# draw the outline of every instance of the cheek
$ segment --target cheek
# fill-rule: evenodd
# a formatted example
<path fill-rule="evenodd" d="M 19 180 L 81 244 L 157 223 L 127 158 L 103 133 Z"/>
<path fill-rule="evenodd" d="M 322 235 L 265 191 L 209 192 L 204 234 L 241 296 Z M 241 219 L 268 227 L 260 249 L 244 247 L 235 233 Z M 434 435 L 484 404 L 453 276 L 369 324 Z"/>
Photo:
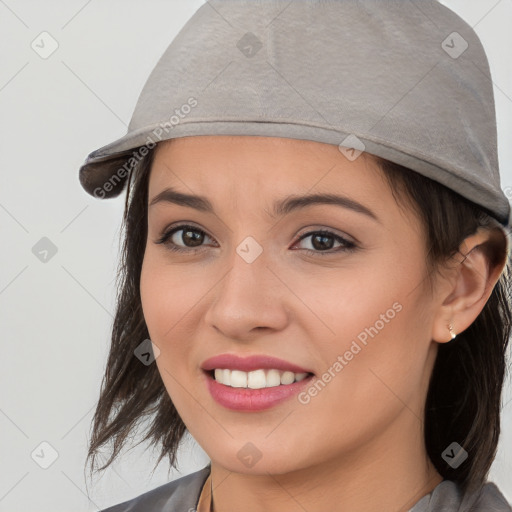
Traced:
<path fill-rule="evenodd" d="M 170 269 L 156 256 L 150 251 L 146 251 L 141 271 L 140 290 L 142 308 L 144 317 L 151 340 L 160 350 L 160 356 L 156 359 L 163 379 L 168 380 L 162 366 L 164 366 L 170 374 L 174 375 L 176 371 L 172 363 L 179 359 L 183 362 L 186 352 L 186 345 L 172 341 L 183 339 L 179 332 L 184 324 L 184 320 L 191 307 L 192 292 L 186 293 L 190 288 L 183 285 L 184 277 L 183 272 L 177 272 Z"/>
<path fill-rule="evenodd" d="M 189 387 L 188 381 L 197 369 L 191 366 L 191 362 L 195 360 L 191 344 L 185 341 L 190 338 L 187 334 L 187 315 L 193 314 L 194 306 L 205 291 L 198 288 L 196 279 L 191 280 L 183 270 L 169 268 L 159 255 L 149 250 L 145 255 L 141 271 L 140 290 L 143 313 L 151 340 L 160 349 L 160 355 L 155 361 L 167 392 L 187 427 L 189 415 L 185 412 L 194 410 L 194 403 L 190 399 L 190 394 L 182 392 Z"/>
<path fill-rule="evenodd" d="M 311 286 L 312 281 L 305 282 L 299 291 L 313 310 L 319 312 L 314 335 L 311 330 L 309 338 L 316 341 L 314 349 L 319 355 L 325 372 L 319 378 L 328 384 L 319 387 L 323 396 L 318 399 L 318 411 L 335 403 L 340 410 L 351 411 L 358 418 L 383 418 L 398 411 L 404 402 L 415 401 L 419 396 L 423 384 L 424 370 L 429 348 L 428 304 L 421 286 L 424 268 L 412 262 L 422 261 L 418 255 L 411 252 L 380 257 L 350 272 L 339 273 L 339 277 L 330 276 L 315 281 L 315 293 L 307 292 L 307 285 Z M 410 262 L 398 266 L 397 261 Z M 369 402 L 375 405 L 368 409 Z"/>
<path fill-rule="evenodd" d="M 179 339 L 177 333 L 187 322 L 187 316 L 194 315 L 194 309 L 206 295 L 209 288 L 208 281 L 201 278 L 199 270 L 189 267 L 171 266 L 165 261 L 165 257 L 150 249 L 146 251 L 141 271 L 140 288 L 141 300 L 144 317 L 150 333 L 153 338 L 165 347 L 174 339 Z"/>
<path fill-rule="evenodd" d="M 172 398 L 182 389 L 179 385 L 196 378 L 200 371 L 196 365 L 202 355 L 198 351 L 202 348 L 190 340 L 196 339 L 200 319 L 204 313 L 211 290 L 218 278 L 209 274 L 206 269 L 203 273 L 197 265 L 170 265 L 164 253 L 150 248 L 146 252 L 141 270 L 140 291 L 143 314 L 151 340 L 160 348 L 160 355 L 156 360 L 163 380 Z"/>

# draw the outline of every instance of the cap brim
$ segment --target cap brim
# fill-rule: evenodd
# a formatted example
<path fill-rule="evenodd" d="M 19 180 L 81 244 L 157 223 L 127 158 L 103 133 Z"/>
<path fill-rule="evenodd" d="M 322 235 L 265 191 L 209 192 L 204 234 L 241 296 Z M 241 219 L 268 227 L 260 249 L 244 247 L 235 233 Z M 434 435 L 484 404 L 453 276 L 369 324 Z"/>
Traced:
<path fill-rule="evenodd" d="M 83 188 L 90 194 L 97 198 L 109 198 L 119 196 L 124 189 L 130 170 L 142 157 L 139 153 L 140 147 L 145 146 L 149 149 L 155 145 L 150 146 L 146 140 L 148 129 L 147 127 L 129 133 L 94 151 L 88 155 L 86 160 L 79 170 L 79 180 Z"/>
<path fill-rule="evenodd" d="M 128 157 L 129 152 L 121 153 L 117 156 L 106 157 L 105 161 L 95 161 L 82 165 L 79 171 L 79 180 L 83 188 L 90 194 L 97 198 L 109 198 L 119 196 L 124 189 L 128 175 L 120 175 L 115 171 L 122 169 Z"/>

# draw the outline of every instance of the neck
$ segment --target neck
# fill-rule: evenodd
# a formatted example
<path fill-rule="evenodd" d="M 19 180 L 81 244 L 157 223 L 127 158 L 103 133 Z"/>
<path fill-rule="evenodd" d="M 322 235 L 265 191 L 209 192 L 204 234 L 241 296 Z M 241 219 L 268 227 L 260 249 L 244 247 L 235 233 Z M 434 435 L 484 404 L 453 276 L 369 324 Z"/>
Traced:
<path fill-rule="evenodd" d="M 433 490 L 443 479 L 427 457 L 419 420 L 407 410 L 403 415 L 401 426 L 395 423 L 389 429 L 360 448 L 316 465 L 283 473 L 272 473 L 271 469 L 265 470 L 261 468 L 257 474 L 245 474 L 233 472 L 211 461 L 211 477 L 213 485 L 213 502 L 215 511 L 232 512 L 243 510 L 247 512 L 304 512 L 318 512 L 328 510 L 349 510 L 353 512 L 380 512 L 384 510 L 407 512 L 424 496 Z M 414 432 L 413 436 L 404 436 L 404 432 Z"/>

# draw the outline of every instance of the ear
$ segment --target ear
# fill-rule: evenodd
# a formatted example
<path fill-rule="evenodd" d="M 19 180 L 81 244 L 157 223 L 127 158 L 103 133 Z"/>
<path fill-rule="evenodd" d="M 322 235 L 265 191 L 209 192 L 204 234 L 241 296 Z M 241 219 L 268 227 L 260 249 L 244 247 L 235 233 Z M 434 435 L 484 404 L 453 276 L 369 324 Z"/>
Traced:
<path fill-rule="evenodd" d="M 440 304 L 436 312 L 433 325 L 432 339 L 441 343 L 449 342 L 452 338 L 449 328 L 450 323 L 455 334 L 459 334 L 468 328 L 475 320 L 482 311 L 490 296 L 507 263 L 509 247 L 509 239 L 502 228 L 484 228 L 480 227 L 473 235 L 466 238 L 460 246 L 456 265 L 451 268 L 443 284 L 438 289 Z"/>

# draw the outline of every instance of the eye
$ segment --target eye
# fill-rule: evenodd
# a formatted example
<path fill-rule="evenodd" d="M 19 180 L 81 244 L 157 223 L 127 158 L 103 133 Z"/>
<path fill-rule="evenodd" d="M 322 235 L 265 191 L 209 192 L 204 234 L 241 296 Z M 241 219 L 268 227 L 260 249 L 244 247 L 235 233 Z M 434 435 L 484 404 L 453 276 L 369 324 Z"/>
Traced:
<path fill-rule="evenodd" d="M 185 224 L 183 225 L 176 226 L 164 232 L 160 239 L 155 242 L 158 244 L 165 244 L 170 250 L 178 252 L 197 252 L 205 238 L 206 237 L 210 238 L 204 231 L 194 226 Z"/>
<path fill-rule="evenodd" d="M 199 251 L 203 245 L 205 238 L 211 238 L 206 232 L 193 225 L 183 224 L 171 228 L 164 232 L 160 238 L 154 243 L 166 245 L 171 251 L 180 252 L 195 253 Z M 348 251 L 353 251 L 357 249 L 356 244 L 328 230 L 318 230 L 316 231 L 311 231 L 302 235 L 292 248 L 296 247 L 300 242 L 310 238 L 310 248 L 303 249 L 310 253 L 325 255 Z M 340 245 L 332 250 L 335 243 Z"/>
<path fill-rule="evenodd" d="M 292 247 L 294 247 L 300 242 L 309 238 L 312 238 L 309 244 L 311 248 L 306 248 L 305 250 L 311 253 L 325 255 L 341 252 L 349 251 L 353 251 L 357 249 L 356 244 L 328 230 L 320 230 L 316 231 L 311 231 L 301 236 L 297 243 Z M 331 250 L 336 242 L 341 245 L 336 250 Z"/>

